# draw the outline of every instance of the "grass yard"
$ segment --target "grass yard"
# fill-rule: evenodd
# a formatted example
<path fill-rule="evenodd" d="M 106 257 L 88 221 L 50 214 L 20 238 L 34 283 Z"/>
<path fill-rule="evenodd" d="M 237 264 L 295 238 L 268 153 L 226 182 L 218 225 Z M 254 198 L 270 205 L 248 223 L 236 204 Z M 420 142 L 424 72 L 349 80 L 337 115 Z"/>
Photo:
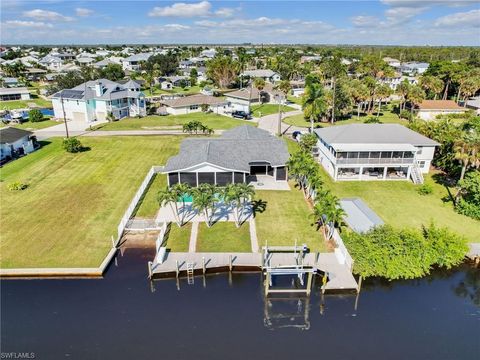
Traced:
<path fill-rule="evenodd" d="M 196 251 L 199 252 L 252 252 L 249 228 L 249 222 L 245 223 L 239 228 L 236 227 L 234 222 L 217 222 L 211 227 L 209 229 L 203 221 L 199 226 Z"/>
<path fill-rule="evenodd" d="M 118 223 L 151 166 L 164 164 L 169 156 L 177 153 L 182 136 L 150 137 L 98 137 L 82 138 L 82 144 L 91 150 L 76 154 L 65 153 L 61 146 L 61 139 L 53 139 L 36 152 L 3 166 L 0 176 L 0 194 L 2 201 L 0 212 L 1 241 L 0 246 L 1 258 L 0 263 L 1 268 L 58 267 L 97 267 L 111 248 L 111 236 L 116 235 Z M 29 184 L 27 189 L 16 192 L 7 190 L 7 185 L 16 181 Z"/>
<path fill-rule="evenodd" d="M 146 190 L 143 198 L 137 208 L 134 215 L 138 218 L 154 218 L 158 211 L 160 207 L 157 199 L 157 195 L 159 191 L 165 189 L 167 182 L 166 175 L 162 174 L 155 174 L 149 186 Z"/>
<path fill-rule="evenodd" d="M 274 114 L 278 114 L 279 110 L 279 108 L 278 104 L 261 104 L 257 105 L 251 106 L 251 113 L 256 117 L 264 116 Z M 294 111 L 295 109 L 291 107 L 284 105 L 282 107 L 282 111 L 285 112 Z"/>
<path fill-rule="evenodd" d="M 188 95 L 200 93 L 199 92 L 203 89 L 198 86 L 196 85 L 197 86 L 187 87 L 188 88 L 175 87 L 171 90 L 164 90 L 159 87 L 160 86 L 156 87 L 153 88 L 153 92 L 150 92 L 150 88 L 146 88 L 143 92 L 146 96 L 152 96 L 164 94 L 177 94 Z"/>
<path fill-rule="evenodd" d="M 254 123 L 225 116 L 209 113 L 197 112 L 183 115 L 173 115 L 161 116 L 153 115 L 140 118 L 127 118 L 114 122 L 102 124 L 93 129 L 98 130 L 144 130 L 176 128 L 182 128 L 183 124 L 193 120 L 197 120 L 201 122 L 205 125 L 215 130 L 220 129 L 228 129 L 245 124 L 252 125 L 256 125 Z"/>
<path fill-rule="evenodd" d="M 30 122 L 28 121 L 21 124 L 15 124 L 9 125 L 9 126 L 21 129 L 32 131 L 46 128 L 60 124 L 60 123 L 55 121 L 47 119 L 39 122 Z"/>
<path fill-rule="evenodd" d="M 170 230 L 167 234 L 167 239 L 165 245 L 170 252 L 188 252 L 189 248 L 191 230 L 192 226 L 190 222 L 179 228 L 176 224 L 172 223 L 170 225 Z"/>
<path fill-rule="evenodd" d="M 302 97 L 297 97 L 290 95 L 287 98 L 287 100 L 299 105 L 302 105 Z"/>
<path fill-rule="evenodd" d="M 375 115 L 366 116 L 361 114 L 360 119 L 357 118 L 356 113 L 349 119 L 336 121 L 333 125 L 328 122 L 320 123 L 318 122 L 314 123 L 314 127 L 328 127 L 338 125 L 359 124 L 363 124 L 365 120 L 371 117 L 375 117 Z M 408 123 L 408 121 L 404 119 L 400 119 L 397 115 L 389 111 L 384 111 L 380 114 L 379 119 L 381 123 L 396 123 L 401 124 L 406 126 Z M 304 118 L 303 114 L 299 114 L 285 118 L 283 122 L 290 125 L 301 127 L 310 127 L 310 121 L 305 119 Z"/>
<path fill-rule="evenodd" d="M 256 226 L 259 246 L 264 246 L 265 244 L 279 246 L 294 246 L 297 240 L 297 245 L 306 244 L 312 252 L 325 252 L 326 249 L 323 238 L 321 233 L 316 231 L 316 227 L 312 225 L 313 221 L 310 217 L 311 211 L 301 192 L 294 187 L 294 183 L 290 181 L 291 191 L 256 191 L 255 199 L 258 200 L 265 205 L 265 212 L 257 211 L 256 218 Z"/>
<path fill-rule="evenodd" d="M 52 104 L 51 101 L 43 99 L 44 98 L 38 98 L 34 98 L 27 100 L 23 100 L 1 101 L 0 104 L 0 109 L 4 110 L 21 109 L 28 108 L 28 103 L 34 103 L 38 106 L 44 108 L 52 108 Z"/>
<path fill-rule="evenodd" d="M 423 224 L 427 226 L 432 219 L 438 226 L 445 226 L 467 238 L 472 242 L 480 242 L 480 222 L 455 212 L 451 202 L 445 202 L 441 199 L 448 197 L 447 189 L 442 185 L 434 181 L 430 174 L 425 177 L 426 183 L 432 184 L 433 192 L 428 195 L 420 195 L 417 191 L 418 187 L 409 181 L 356 181 L 334 182 L 322 168 L 322 173 L 325 185 L 339 198 L 352 197 L 361 197 L 386 223 L 396 227 L 419 227 Z"/>

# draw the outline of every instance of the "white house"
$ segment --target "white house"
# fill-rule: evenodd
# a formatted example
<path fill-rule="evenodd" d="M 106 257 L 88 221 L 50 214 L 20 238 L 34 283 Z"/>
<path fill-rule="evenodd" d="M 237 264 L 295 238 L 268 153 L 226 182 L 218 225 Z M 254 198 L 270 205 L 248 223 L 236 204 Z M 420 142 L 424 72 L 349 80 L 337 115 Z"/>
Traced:
<path fill-rule="evenodd" d="M 253 104 L 261 102 L 264 103 L 275 103 L 284 102 L 285 99 L 282 93 L 274 89 L 272 84 L 267 83 L 264 88 L 260 91 L 252 86 L 245 88 L 233 91 L 225 94 L 225 98 L 228 103 L 229 107 L 234 111 L 244 111 L 248 113 L 250 112 L 250 108 Z"/>
<path fill-rule="evenodd" d="M 314 131 L 318 138 L 317 146 L 314 150 L 315 155 L 320 163 L 334 180 L 411 180 L 415 183 L 423 183 L 423 173 L 428 173 L 435 149 L 440 144 L 399 124 L 352 124 L 316 129 Z"/>
<path fill-rule="evenodd" d="M 49 55 L 44 56 L 39 62 L 42 65 L 53 71 L 59 71 L 65 62 L 60 58 L 55 56 Z"/>
<path fill-rule="evenodd" d="M 380 82 L 389 86 L 392 90 L 396 91 L 398 86 L 404 81 L 406 80 L 410 85 L 418 85 L 418 80 L 416 77 L 400 75 L 397 74 L 396 76 L 387 78 L 381 78 Z"/>
<path fill-rule="evenodd" d="M 140 69 L 140 67 L 141 63 L 146 61 L 154 54 L 152 53 L 139 53 L 130 56 L 126 58 L 122 59 L 122 64 L 123 70 L 136 71 Z"/>
<path fill-rule="evenodd" d="M 200 57 L 209 58 L 211 58 L 210 59 L 215 57 L 217 53 L 216 49 L 208 49 L 201 51 L 200 56 Z"/>
<path fill-rule="evenodd" d="M 98 121 L 105 121 L 110 113 L 117 119 L 125 117 L 142 116 L 146 116 L 146 109 L 145 96 L 140 90 L 140 85 L 134 81 L 129 81 L 124 84 L 122 84 L 105 79 L 101 79 L 94 81 L 89 81 L 71 89 L 66 89 L 56 93 L 52 96 L 52 100 L 55 118 L 63 118 L 64 114 L 67 119 L 72 120 L 89 122 Z"/>
<path fill-rule="evenodd" d="M 396 68 L 400 67 L 401 65 L 401 64 L 400 60 L 394 58 L 388 57 L 384 57 L 383 60 L 385 62 L 390 66 Z"/>
<path fill-rule="evenodd" d="M 455 101 L 451 100 L 424 100 L 419 104 L 418 104 L 415 111 L 418 117 L 424 120 L 433 120 L 439 115 L 456 114 L 460 114 L 465 113 L 466 109 L 458 105 Z"/>
<path fill-rule="evenodd" d="M 35 150 L 34 141 L 32 137 L 34 135 L 32 132 L 12 127 L 8 127 L 0 129 L 0 160 L 4 161 L 3 160 L 7 158 L 11 158 L 27 154 L 32 152 Z"/>
<path fill-rule="evenodd" d="M 25 87 L 15 87 L 13 88 L 0 88 L 0 101 L 21 100 L 28 100 L 31 98 L 30 95 L 30 91 Z"/>
<path fill-rule="evenodd" d="M 423 74 L 428 68 L 429 67 L 429 63 L 421 62 L 408 62 L 402 64 L 399 69 L 402 73 L 405 73 L 412 76 L 419 75 Z"/>
<path fill-rule="evenodd" d="M 227 106 L 226 101 L 218 97 L 209 96 L 201 94 L 196 94 L 194 95 L 188 96 L 165 100 L 165 99 L 160 100 L 160 103 L 164 105 L 167 112 L 174 115 L 186 114 L 194 112 L 198 112 L 202 111 L 202 105 L 208 105 L 208 109 L 217 114 L 223 110 Z"/>
<path fill-rule="evenodd" d="M 240 74 L 241 77 L 257 78 L 261 78 L 268 82 L 273 83 L 277 82 L 281 80 L 281 76 L 277 73 L 269 69 L 256 69 L 254 70 L 247 70 Z"/>
<path fill-rule="evenodd" d="M 480 96 L 476 96 L 478 97 L 474 97 L 467 100 L 465 106 L 469 109 L 470 109 L 474 110 L 477 115 L 480 115 Z"/>

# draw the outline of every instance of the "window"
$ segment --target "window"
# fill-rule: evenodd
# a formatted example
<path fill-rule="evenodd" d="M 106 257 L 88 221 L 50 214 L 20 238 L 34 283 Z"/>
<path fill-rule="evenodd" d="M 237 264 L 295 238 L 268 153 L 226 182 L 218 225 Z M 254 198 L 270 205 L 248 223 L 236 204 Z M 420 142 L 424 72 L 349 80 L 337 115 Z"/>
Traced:
<path fill-rule="evenodd" d="M 420 168 L 424 168 L 425 167 L 425 163 L 427 162 L 424 161 L 420 161 L 419 160 L 418 165 Z"/>
<path fill-rule="evenodd" d="M 237 183 L 243 183 L 244 181 L 244 173 L 239 172 L 235 172 L 234 175 L 234 182 Z"/>
<path fill-rule="evenodd" d="M 380 157 L 380 152 L 370 152 L 370 158 L 377 159 Z"/>
<path fill-rule="evenodd" d="M 392 157 L 392 152 L 381 152 L 381 158 L 384 159 L 388 159 Z"/>
<path fill-rule="evenodd" d="M 410 159 L 414 157 L 414 153 L 412 152 L 404 152 L 404 158 L 406 159 Z"/>
<path fill-rule="evenodd" d="M 403 152 L 399 151 L 395 151 L 394 153 L 393 151 L 393 158 L 396 159 L 401 159 L 403 155 Z"/>
<path fill-rule="evenodd" d="M 169 181 L 169 185 L 172 186 L 178 183 L 178 173 L 169 173 L 168 176 Z"/>
<path fill-rule="evenodd" d="M 421 155 L 422 153 L 423 148 L 422 147 L 418 147 L 417 150 L 417 155 Z"/>
<path fill-rule="evenodd" d="M 181 173 L 180 174 L 180 178 L 179 182 L 189 184 L 187 185 L 193 186 L 197 186 L 196 175 L 196 173 L 191 173 L 183 172 Z"/>
<path fill-rule="evenodd" d="M 284 167 L 277 167 L 276 180 L 286 180 L 286 168 Z"/>
<path fill-rule="evenodd" d="M 217 172 L 216 175 L 216 181 L 217 185 L 222 186 L 232 183 L 232 173 L 230 172 Z"/>
<path fill-rule="evenodd" d="M 359 156 L 361 159 L 365 159 L 369 158 L 369 152 L 361 152 L 360 151 Z"/>
<path fill-rule="evenodd" d="M 191 110 L 196 110 L 200 107 L 197 105 L 192 105 L 188 108 Z"/>

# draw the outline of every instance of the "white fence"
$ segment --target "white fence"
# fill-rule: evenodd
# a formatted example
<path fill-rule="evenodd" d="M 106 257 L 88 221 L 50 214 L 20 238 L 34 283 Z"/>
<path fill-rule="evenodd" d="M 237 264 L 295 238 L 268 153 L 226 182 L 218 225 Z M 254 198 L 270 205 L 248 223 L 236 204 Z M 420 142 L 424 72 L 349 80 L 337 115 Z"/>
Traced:
<path fill-rule="evenodd" d="M 166 253 L 166 247 L 162 246 L 167 229 L 167 224 L 165 221 L 162 225 L 160 232 L 156 240 L 156 253 L 155 258 L 153 263 L 155 264 L 159 264 L 163 263 Z"/>
<path fill-rule="evenodd" d="M 342 239 L 340 235 L 336 229 L 334 229 L 333 234 L 333 238 L 335 242 L 336 247 L 334 250 L 334 252 L 340 264 L 346 264 L 350 270 L 352 272 L 354 260 L 353 259 L 349 253 L 348 250 L 344 244 Z"/>
<path fill-rule="evenodd" d="M 118 244 L 133 213 L 145 191 L 149 185 L 154 175 L 162 171 L 163 167 L 161 166 L 152 166 L 152 167 L 147 174 L 144 180 L 137 191 L 125 213 L 120 222 L 117 229 L 117 238 L 116 243 Z"/>

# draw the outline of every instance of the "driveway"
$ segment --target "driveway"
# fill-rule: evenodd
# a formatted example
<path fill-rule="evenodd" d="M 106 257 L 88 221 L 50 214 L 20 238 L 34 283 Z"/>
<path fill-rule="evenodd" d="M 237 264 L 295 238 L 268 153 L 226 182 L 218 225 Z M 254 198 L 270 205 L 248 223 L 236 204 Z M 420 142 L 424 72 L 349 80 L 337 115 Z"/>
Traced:
<path fill-rule="evenodd" d="M 259 118 L 258 119 L 258 127 L 262 129 L 266 130 L 273 134 L 277 134 L 278 126 L 278 122 L 279 114 L 272 114 Z M 290 134 L 297 130 L 301 130 L 305 131 L 305 128 L 301 127 L 298 127 L 286 124 L 282 122 L 282 134 Z M 285 119 L 287 117 L 302 114 L 302 110 L 296 110 L 288 112 L 282 114 L 282 119 Z"/>
<path fill-rule="evenodd" d="M 65 125 L 63 122 L 56 125 L 35 131 L 34 133 L 38 140 L 44 140 L 51 137 L 66 137 L 66 132 Z M 89 126 L 86 122 L 82 121 L 67 121 L 67 125 L 70 136 L 77 136 L 86 133 Z M 99 122 L 95 122 L 93 125 L 99 124 Z"/>

